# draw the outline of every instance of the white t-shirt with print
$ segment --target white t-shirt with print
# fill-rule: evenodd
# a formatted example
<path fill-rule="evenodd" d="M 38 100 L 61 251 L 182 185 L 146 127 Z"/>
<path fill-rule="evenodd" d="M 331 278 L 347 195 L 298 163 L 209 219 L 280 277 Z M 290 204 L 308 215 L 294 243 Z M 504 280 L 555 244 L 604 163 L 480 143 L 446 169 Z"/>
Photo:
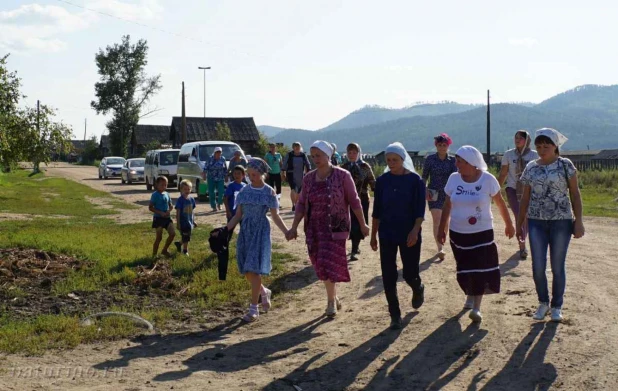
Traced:
<path fill-rule="evenodd" d="M 526 167 L 520 179 L 523 184 L 531 187 L 529 206 L 527 215 L 529 219 L 547 220 L 573 220 L 573 215 L 568 184 L 568 180 L 576 174 L 576 169 L 572 162 L 567 158 L 560 158 L 548 165 L 540 165 L 537 160 L 530 162 Z"/>
<path fill-rule="evenodd" d="M 460 174 L 456 173 L 451 174 L 444 189 L 445 193 L 450 197 L 451 203 L 451 214 L 450 229 L 459 233 L 475 233 L 493 229 L 493 215 L 491 209 L 491 205 L 492 197 L 496 195 L 500 190 L 500 186 L 496 178 L 491 174 L 484 171 L 478 180 L 473 183 L 464 182 Z"/>
<path fill-rule="evenodd" d="M 517 170 L 517 162 L 518 158 L 517 154 L 516 149 L 512 149 L 506 151 L 503 156 L 501 166 L 508 166 L 508 174 L 506 182 L 506 186 L 511 188 L 516 189 L 516 184 L 518 179 Z M 538 159 L 538 153 L 533 150 L 529 150 L 523 157 L 524 163 L 524 167 L 532 160 Z"/>

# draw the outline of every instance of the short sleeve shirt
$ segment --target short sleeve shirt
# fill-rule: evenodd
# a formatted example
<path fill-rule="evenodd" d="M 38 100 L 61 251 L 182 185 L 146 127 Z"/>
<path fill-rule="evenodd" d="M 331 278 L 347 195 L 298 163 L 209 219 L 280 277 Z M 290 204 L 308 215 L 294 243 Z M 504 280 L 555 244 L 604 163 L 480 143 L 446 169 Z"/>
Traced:
<path fill-rule="evenodd" d="M 186 200 L 182 195 L 177 200 L 175 207 L 176 210 L 180 211 L 179 222 L 182 229 L 194 229 L 194 210 L 196 206 L 196 203 L 193 197 L 189 196 Z"/>
<path fill-rule="evenodd" d="M 562 220 L 573 219 L 572 207 L 569 194 L 568 180 L 576 174 L 576 169 L 572 162 L 566 158 L 558 158 L 556 161 L 548 165 L 544 165 L 538 164 L 536 160 L 531 161 L 526 167 L 520 179 L 523 184 L 531 187 L 528 214 L 528 219 L 549 220 Z"/>
<path fill-rule="evenodd" d="M 230 205 L 232 209 L 231 212 L 232 216 L 234 216 L 236 212 L 237 208 L 236 202 L 236 198 L 238 194 L 246 185 L 245 183 L 238 183 L 234 182 L 229 184 L 225 191 L 225 195 L 228 199 L 228 205 Z"/>
<path fill-rule="evenodd" d="M 160 211 L 165 212 L 169 210 L 169 204 L 171 200 L 169 193 L 165 192 L 161 193 L 157 191 L 154 191 L 151 196 L 150 202 L 154 207 L 155 209 Z M 156 218 L 161 216 L 157 214 L 153 214 Z"/>
<path fill-rule="evenodd" d="M 280 174 L 281 172 L 281 166 L 282 158 L 281 154 L 277 152 L 273 155 L 272 153 L 268 152 L 265 156 L 265 160 L 270 167 L 271 168 L 269 172 L 271 174 Z"/>
<path fill-rule="evenodd" d="M 491 209 L 491 205 L 492 197 L 496 195 L 500 190 L 500 186 L 496 178 L 491 174 L 485 171 L 475 183 L 468 183 L 464 181 L 459 173 L 454 173 L 450 175 L 444 190 L 451 200 L 451 220 L 450 227 L 454 232 L 463 233 L 475 233 L 493 229 L 493 215 Z"/>
<path fill-rule="evenodd" d="M 508 166 L 508 174 L 506 183 L 506 187 L 516 189 L 517 183 L 521 174 L 517 172 L 517 162 L 518 158 L 517 153 L 515 149 L 510 150 L 506 151 L 502 158 L 501 166 Z M 524 166 L 528 164 L 532 160 L 538 159 L 538 154 L 535 150 L 531 150 L 523 156 Z"/>

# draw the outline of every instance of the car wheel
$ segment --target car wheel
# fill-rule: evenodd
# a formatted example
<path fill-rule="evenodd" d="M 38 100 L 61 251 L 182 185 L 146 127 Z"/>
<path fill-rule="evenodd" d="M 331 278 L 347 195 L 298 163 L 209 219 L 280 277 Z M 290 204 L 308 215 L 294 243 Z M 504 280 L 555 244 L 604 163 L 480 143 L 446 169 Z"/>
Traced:
<path fill-rule="evenodd" d="M 177 188 L 179 192 L 181 191 L 180 184 L 182 182 L 182 178 L 178 177 L 177 182 Z"/>
<path fill-rule="evenodd" d="M 132 183 L 131 179 L 127 177 L 127 182 L 126 180 L 127 184 L 132 184 Z"/>
<path fill-rule="evenodd" d="M 100 171 L 98 177 L 100 179 L 102 179 L 102 174 L 101 176 Z"/>
<path fill-rule="evenodd" d="M 149 182 L 147 177 L 145 178 L 147 191 L 151 191 L 152 190 L 152 186 Z"/>
<path fill-rule="evenodd" d="M 123 178 L 121 175 L 121 183 L 124 184 L 125 184 L 124 176 Z"/>

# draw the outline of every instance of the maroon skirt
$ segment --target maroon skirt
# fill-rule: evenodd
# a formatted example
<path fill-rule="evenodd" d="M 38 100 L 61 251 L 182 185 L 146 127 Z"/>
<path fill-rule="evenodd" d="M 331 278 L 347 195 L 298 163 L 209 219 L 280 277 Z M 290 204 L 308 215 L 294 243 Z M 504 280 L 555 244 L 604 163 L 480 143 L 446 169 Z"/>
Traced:
<path fill-rule="evenodd" d="M 461 288 L 466 295 L 480 295 L 496 293 L 500 293 L 500 278 L 499 257 L 496 243 L 494 241 L 494 234 L 493 229 L 475 233 L 467 234 L 450 231 L 450 243 L 456 261 L 457 269 L 457 280 Z"/>

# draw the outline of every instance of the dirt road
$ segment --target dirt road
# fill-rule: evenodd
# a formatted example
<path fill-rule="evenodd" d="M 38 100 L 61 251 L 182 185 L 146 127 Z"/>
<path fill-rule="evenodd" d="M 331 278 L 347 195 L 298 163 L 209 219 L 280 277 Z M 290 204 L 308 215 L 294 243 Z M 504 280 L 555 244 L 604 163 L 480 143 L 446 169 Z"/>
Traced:
<path fill-rule="evenodd" d="M 287 251 L 299 254 L 300 260 L 287 284 L 299 291 L 293 300 L 283 304 L 274 298 L 274 309 L 254 324 L 242 325 L 234 320 L 213 330 L 185 334 L 146 336 L 127 341 L 81 346 L 71 351 L 49 353 L 42 357 L 7 356 L 1 361 L 4 372 L 0 374 L 0 389 L 101 390 L 170 390 L 420 390 L 425 389 L 466 390 L 618 390 L 618 314 L 616 262 L 612 251 L 618 228 L 617 219 L 586 218 L 586 237 L 572 243 L 567 262 L 568 281 L 564 307 L 565 321 L 562 325 L 533 321 L 530 316 L 537 304 L 529 260 L 521 262 L 516 255 L 516 243 L 498 235 L 502 275 L 502 294 L 486 296 L 483 306 L 484 320 L 480 327 L 472 325 L 462 307 L 464 297 L 456 282 L 454 261 L 450 253 L 442 263 L 433 257 L 435 247 L 431 238 L 431 222 L 425 223 L 421 267 L 426 289 L 426 302 L 418 312 L 411 309 L 409 288 L 401 281 L 399 291 L 406 325 L 400 332 L 388 330 L 389 318 L 382 290 L 379 257 L 363 242 L 361 259 L 350 264 L 352 282 L 339 287 L 344 309 L 335 320 L 327 321 L 321 317 L 326 305 L 323 288 L 316 279 L 306 258 L 302 240 L 286 243 L 279 234 L 274 237 Z M 49 170 L 49 174 L 74 179 L 143 207 L 130 213 L 133 219 L 150 218 L 143 208 L 149 197 L 144 185 L 120 185 L 119 180 L 100 181 L 96 177 L 96 169 L 61 165 Z M 198 219 L 215 224 L 223 223 L 223 215 L 200 212 Z M 284 194 L 284 214 L 288 225 L 291 218 L 288 197 Z M 496 222 L 496 233 L 503 232 L 503 224 Z"/>

